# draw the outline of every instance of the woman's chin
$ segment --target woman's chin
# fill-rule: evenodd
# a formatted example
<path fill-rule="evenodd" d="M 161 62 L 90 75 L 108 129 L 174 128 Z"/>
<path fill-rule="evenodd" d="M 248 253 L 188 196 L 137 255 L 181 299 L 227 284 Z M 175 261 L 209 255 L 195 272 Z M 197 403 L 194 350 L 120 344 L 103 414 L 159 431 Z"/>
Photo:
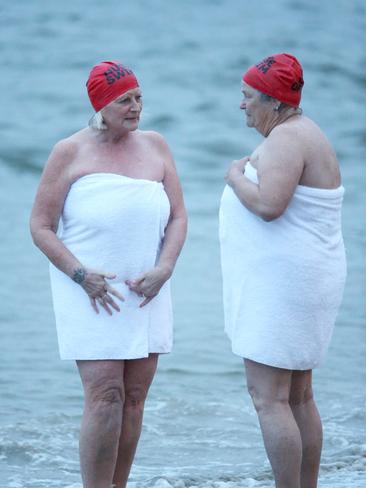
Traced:
<path fill-rule="evenodd" d="M 134 119 L 132 120 L 125 120 L 123 124 L 123 127 L 128 130 L 133 131 L 137 129 L 139 124 L 139 119 Z"/>

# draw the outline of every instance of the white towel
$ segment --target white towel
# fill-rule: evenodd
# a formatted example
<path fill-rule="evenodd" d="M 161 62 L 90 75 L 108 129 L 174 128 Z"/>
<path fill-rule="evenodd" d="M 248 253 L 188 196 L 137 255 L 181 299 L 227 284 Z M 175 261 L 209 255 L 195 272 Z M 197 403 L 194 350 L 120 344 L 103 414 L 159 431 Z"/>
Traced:
<path fill-rule="evenodd" d="M 225 186 L 220 207 L 220 233 L 225 329 L 232 343 L 232 349 L 235 354 L 258 362 L 280 368 L 304 370 L 319 366 L 324 358 L 330 341 L 336 317 L 342 298 L 346 274 L 346 263 L 341 228 L 341 208 L 344 191 L 342 186 L 336 189 L 319 189 L 298 185 L 285 213 L 274 221 L 266 222 L 245 208 L 230 187 Z M 244 173 L 253 183 L 258 183 L 256 169 L 248 162 Z"/>
<path fill-rule="evenodd" d="M 88 297 L 84 290 L 51 264 L 50 271 L 53 300 L 61 359 L 131 359 L 145 357 L 151 352 L 166 353 L 172 349 L 172 318 L 169 280 L 163 287 L 158 295 L 146 307 L 138 308 L 143 299 L 129 289 L 124 280 L 136 278 L 142 273 L 155 266 L 170 213 L 170 205 L 162 183 L 147 180 L 131 178 L 111 173 L 93 173 L 80 178 L 72 185 L 66 198 L 58 235 L 65 245 L 86 267 L 117 274 L 116 279 L 107 281 L 124 295 L 126 302 L 118 302 L 121 311 L 109 316 L 103 308 L 98 316 L 92 308 Z"/>

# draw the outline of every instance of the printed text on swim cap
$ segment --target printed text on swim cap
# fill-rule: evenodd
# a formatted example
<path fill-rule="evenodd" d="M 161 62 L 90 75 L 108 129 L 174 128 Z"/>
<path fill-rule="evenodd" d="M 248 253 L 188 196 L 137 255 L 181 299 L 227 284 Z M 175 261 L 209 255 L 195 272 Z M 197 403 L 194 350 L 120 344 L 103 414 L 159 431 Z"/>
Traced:
<path fill-rule="evenodd" d="M 132 70 L 129 69 L 124 67 L 124 66 L 120 64 L 115 66 L 111 66 L 105 73 L 104 71 L 104 75 L 108 84 L 111 85 L 122 77 L 133 74 Z"/>

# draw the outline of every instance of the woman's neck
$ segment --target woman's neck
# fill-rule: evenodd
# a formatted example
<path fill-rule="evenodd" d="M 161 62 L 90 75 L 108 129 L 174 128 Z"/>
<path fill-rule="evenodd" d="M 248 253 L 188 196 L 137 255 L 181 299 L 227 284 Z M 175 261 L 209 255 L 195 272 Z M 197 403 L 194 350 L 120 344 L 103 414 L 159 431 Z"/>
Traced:
<path fill-rule="evenodd" d="M 265 130 L 261 133 L 265 136 L 263 137 L 268 137 L 272 130 L 277 126 L 283 123 L 289 119 L 294 116 L 301 115 L 302 113 L 302 109 L 298 107 L 296 108 L 291 107 L 281 112 L 278 112 L 276 117 L 270 120 L 268 124 L 264 129 Z"/>
<path fill-rule="evenodd" d="M 107 130 L 99 131 L 99 132 L 98 136 L 100 141 L 104 143 L 119 144 L 123 144 L 130 140 L 133 136 L 131 131 L 117 130 L 112 129 L 110 128 L 105 129 Z"/>

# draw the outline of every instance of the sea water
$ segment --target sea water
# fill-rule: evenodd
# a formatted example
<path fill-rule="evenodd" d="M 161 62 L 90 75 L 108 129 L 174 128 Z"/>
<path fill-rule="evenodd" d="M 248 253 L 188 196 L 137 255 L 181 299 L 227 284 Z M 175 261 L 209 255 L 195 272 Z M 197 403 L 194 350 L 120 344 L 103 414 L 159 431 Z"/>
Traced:
<path fill-rule="evenodd" d="M 246 127 L 243 113 L 239 111 L 241 74 L 248 66 L 271 53 L 287 51 L 299 57 L 304 67 L 303 111 L 321 126 L 338 152 L 346 192 L 342 219 L 348 260 L 348 279 L 343 302 L 325 366 L 314 372 L 314 388 L 324 426 L 324 445 L 319 485 L 325 488 L 366 487 L 365 323 L 366 319 L 365 290 L 365 155 L 366 132 L 364 122 L 366 99 L 365 51 L 366 14 L 364 1 L 299 0 L 257 1 L 214 0 L 156 1 L 141 0 L 100 2 L 96 0 L 33 1 L 19 0 L 10 3 L 0 2 L 0 37 L 2 49 L 2 72 L 0 80 L 2 99 L 0 170 L 1 355 L 0 360 L 0 486 L 6 488 L 81 488 L 78 460 L 78 434 L 83 402 L 80 380 L 73 362 L 59 360 L 49 284 L 47 260 L 33 246 L 28 229 L 29 214 L 41 171 L 54 142 L 84 127 L 92 114 L 84 86 L 90 67 L 102 59 L 120 59 L 137 72 L 144 96 L 144 113 L 141 129 L 160 131 L 166 138 L 175 157 L 190 217 L 189 236 L 173 277 L 175 345 L 172 355 L 163 356 L 146 405 L 142 435 L 131 474 L 131 485 L 164 488 L 205 488 L 274 487 L 271 471 L 264 450 L 256 416 L 245 388 L 242 360 L 232 355 L 223 327 L 217 217 L 225 170 L 232 160 L 248 154 L 260 141 L 260 136 Z"/>

